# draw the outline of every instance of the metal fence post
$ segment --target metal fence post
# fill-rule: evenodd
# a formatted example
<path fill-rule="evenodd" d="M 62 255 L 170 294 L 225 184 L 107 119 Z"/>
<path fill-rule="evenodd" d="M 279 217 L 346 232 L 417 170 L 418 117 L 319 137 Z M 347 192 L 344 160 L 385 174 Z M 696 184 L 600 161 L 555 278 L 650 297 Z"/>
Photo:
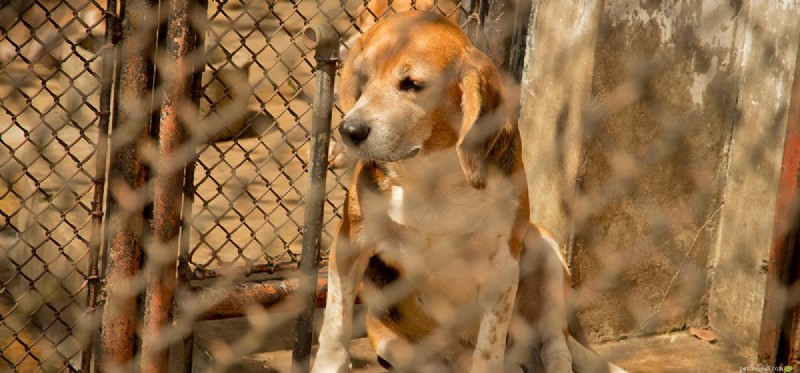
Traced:
<path fill-rule="evenodd" d="M 316 298 L 318 257 L 323 223 L 326 177 L 328 169 L 328 150 L 330 137 L 333 100 L 333 90 L 336 66 L 338 60 L 339 44 L 337 33 L 332 27 L 325 25 L 315 25 L 304 32 L 308 44 L 315 48 L 317 82 L 316 93 L 313 104 L 313 116 L 311 133 L 312 157 L 311 167 L 309 171 L 310 181 L 305 200 L 304 232 L 302 246 L 302 254 L 299 264 L 301 278 L 299 295 L 301 300 L 302 310 L 297 319 L 295 343 L 293 353 L 293 372 L 309 372 L 311 347 L 313 339 L 313 321 Z"/>
<path fill-rule="evenodd" d="M 117 29 L 118 21 L 116 14 L 117 0 L 109 0 L 105 12 L 106 29 L 105 34 L 105 44 L 102 53 L 101 91 L 100 89 L 98 131 L 95 160 L 94 193 L 92 203 L 92 222 L 91 239 L 89 249 L 89 265 L 87 281 L 88 285 L 87 304 L 87 311 L 92 328 L 88 339 L 83 348 L 81 359 L 81 370 L 86 373 L 91 371 L 94 343 L 97 321 L 96 309 L 98 298 L 100 278 L 99 267 L 99 260 L 103 239 L 103 233 L 102 226 L 106 196 L 105 192 L 108 149 L 108 136 L 112 91 L 115 72 L 115 45 L 118 41 Z"/>
<path fill-rule="evenodd" d="M 170 339 L 165 337 L 164 329 L 169 326 L 176 290 L 179 240 L 182 224 L 181 218 L 182 210 L 184 171 L 187 160 L 185 148 L 187 144 L 187 129 L 184 123 L 195 122 L 199 114 L 195 112 L 188 112 L 186 103 L 190 100 L 194 75 L 200 62 L 192 53 L 196 45 L 197 35 L 191 25 L 190 12 L 191 0 L 169 0 L 167 34 L 165 41 L 168 65 L 160 74 L 164 79 L 159 124 L 158 155 L 159 163 L 154 169 L 154 198 L 153 221 L 154 245 L 147 250 L 148 266 L 147 288 L 145 295 L 143 325 L 143 332 L 141 372 L 168 372 Z"/>
<path fill-rule="evenodd" d="M 110 216 L 109 220 L 110 234 L 107 256 L 106 288 L 108 295 L 102 318 L 101 343 L 101 367 L 105 370 L 128 367 L 134 355 L 138 291 L 131 281 L 138 276 L 141 264 L 142 235 L 145 230 L 144 207 L 135 198 L 146 184 L 148 175 L 147 169 L 140 155 L 140 147 L 148 135 L 150 105 L 149 95 L 152 85 L 153 66 L 149 54 L 148 42 L 156 26 L 155 13 L 152 0 L 130 0 L 123 3 L 122 40 L 121 49 L 119 91 L 110 146 L 111 156 L 109 175 L 109 189 L 112 199 L 109 208 Z"/>

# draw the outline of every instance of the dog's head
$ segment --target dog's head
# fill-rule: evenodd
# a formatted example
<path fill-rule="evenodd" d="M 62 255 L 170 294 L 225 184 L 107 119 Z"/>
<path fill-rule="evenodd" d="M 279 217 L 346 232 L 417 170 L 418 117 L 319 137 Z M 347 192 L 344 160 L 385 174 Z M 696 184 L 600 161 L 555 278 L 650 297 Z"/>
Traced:
<path fill-rule="evenodd" d="M 506 120 L 506 111 L 503 102 L 503 88 L 499 75 L 489 58 L 472 45 L 458 26 L 443 17 L 427 12 L 406 12 L 389 17 L 379 22 L 356 41 L 343 66 L 339 92 L 340 106 L 347 112 L 339 130 L 350 152 L 365 160 L 390 162 L 413 157 L 418 154 L 456 147 L 466 179 L 476 188 L 483 188 L 486 183 L 486 158 L 488 150 Z"/>

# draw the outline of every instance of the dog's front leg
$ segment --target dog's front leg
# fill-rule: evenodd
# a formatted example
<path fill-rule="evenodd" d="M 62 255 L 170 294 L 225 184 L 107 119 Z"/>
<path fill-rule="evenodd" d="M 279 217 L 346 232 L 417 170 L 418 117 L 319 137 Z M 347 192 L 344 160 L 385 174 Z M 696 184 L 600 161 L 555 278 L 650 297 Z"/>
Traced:
<path fill-rule="evenodd" d="M 323 373 L 332 372 L 340 373 L 349 372 L 351 367 L 348 352 L 348 347 L 352 331 L 353 309 L 358 285 L 361 281 L 369 258 L 370 253 L 351 244 L 349 237 L 341 230 L 335 244 L 330 253 L 331 260 L 329 264 L 327 300 L 323 324 L 319 339 L 320 346 L 311 372 Z"/>
<path fill-rule="evenodd" d="M 516 259 L 512 257 L 509 249 L 505 246 L 491 260 L 492 279 L 480 290 L 479 299 L 479 306 L 481 307 L 480 324 L 476 347 L 472 357 L 472 366 L 470 372 L 475 373 L 498 372 L 504 371 L 504 361 L 508 326 L 513 312 L 519 277 L 519 266 Z"/>
<path fill-rule="evenodd" d="M 523 296 L 534 299 L 538 299 L 538 315 L 534 322 L 537 337 L 540 341 L 539 357 L 545 372 L 552 373 L 572 372 L 572 357 L 567 343 L 568 331 L 567 317 L 568 313 L 565 296 L 568 292 L 569 286 L 568 271 L 561 256 L 558 243 L 544 230 L 536 226 L 530 226 L 523 239 L 524 251 L 521 259 L 522 277 L 522 282 L 529 292 Z M 530 311 L 522 309 L 523 313 Z"/>

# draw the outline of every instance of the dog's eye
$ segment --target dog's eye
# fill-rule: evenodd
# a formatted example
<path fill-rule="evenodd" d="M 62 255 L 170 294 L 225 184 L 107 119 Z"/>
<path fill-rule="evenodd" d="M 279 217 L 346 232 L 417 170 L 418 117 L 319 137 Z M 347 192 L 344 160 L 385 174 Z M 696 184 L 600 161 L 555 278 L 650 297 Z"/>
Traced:
<path fill-rule="evenodd" d="M 400 81 L 398 88 L 402 91 L 409 91 L 418 92 L 424 89 L 424 85 L 420 82 L 414 80 L 409 77 L 406 77 Z"/>

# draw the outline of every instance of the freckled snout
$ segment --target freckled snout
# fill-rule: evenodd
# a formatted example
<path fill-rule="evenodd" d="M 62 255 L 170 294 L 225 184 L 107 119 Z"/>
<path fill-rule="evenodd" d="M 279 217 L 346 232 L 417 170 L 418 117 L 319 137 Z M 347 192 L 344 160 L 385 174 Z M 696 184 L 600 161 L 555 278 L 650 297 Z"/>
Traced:
<path fill-rule="evenodd" d="M 365 141 L 369 136 L 371 129 L 367 123 L 362 121 L 346 120 L 339 126 L 339 131 L 344 141 L 352 145 L 357 146 Z"/>

